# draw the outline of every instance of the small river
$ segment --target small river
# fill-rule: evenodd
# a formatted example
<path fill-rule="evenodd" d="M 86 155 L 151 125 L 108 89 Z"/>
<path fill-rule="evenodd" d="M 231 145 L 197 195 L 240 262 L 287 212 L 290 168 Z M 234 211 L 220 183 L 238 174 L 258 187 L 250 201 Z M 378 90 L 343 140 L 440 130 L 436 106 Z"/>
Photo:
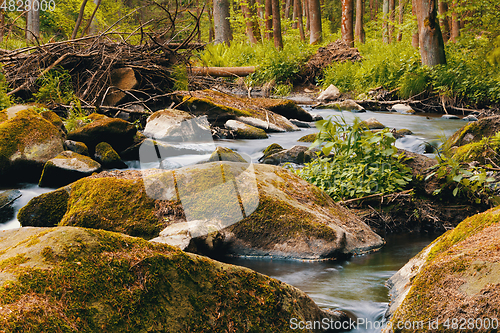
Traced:
<path fill-rule="evenodd" d="M 387 244 L 382 250 L 366 255 L 354 257 L 347 261 L 337 262 L 314 262 L 238 259 L 228 259 L 229 263 L 245 266 L 299 288 L 311 296 L 320 307 L 345 310 L 360 320 L 367 322 L 352 332 L 379 332 L 389 300 L 385 281 L 403 266 L 406 262 L 434 239 L 437 235 L 412 235 L 393 235 L 386 238 Z M 326 119 L 331 116 L 343 116 L 349 123 L 357 116 L 363 120 L 374 117 L 387 127 L 399 129 L 404 128 L 412 130 L 413 135 L 397 140 L 396 147 L 419 153 L 424 153 L 423 142 L 443 141 L 466 123 L 460 120 L 447 120 L 431 115 L 405 115 L 396 113 L 376 112 L 356 113 L 327 110 L 312 110 L 305 105 L 306 110 L 321 115 Z M 274 133 L 266 140 L 223 140 L 216 142 L 216 145 L 225 146 L 244 154 L 249 155 L 255 164 L 262 155 L 262 151 L 272 143 L 277 143 L 286 149 L 298 144 L 309 145 L 296 142 L 300 137 L 317 131 L 314 127 L 296 132 Z M 20 226 L 16 217 L 18 210 L 34 197 L 54 189 L 42 188 L 32 184 L 21 184 L 18 188 L 23 196 L 13 204 L 11 211 L 0 216 L 0 230 L 16 228 Z M 193 156 L 176 157 L 175 164 L 179 167 L 194 163 L 210 155 L 197 155 Z M 140 168 L 138 162 L 132 162 L 128 165 L 134 169 Z"/>

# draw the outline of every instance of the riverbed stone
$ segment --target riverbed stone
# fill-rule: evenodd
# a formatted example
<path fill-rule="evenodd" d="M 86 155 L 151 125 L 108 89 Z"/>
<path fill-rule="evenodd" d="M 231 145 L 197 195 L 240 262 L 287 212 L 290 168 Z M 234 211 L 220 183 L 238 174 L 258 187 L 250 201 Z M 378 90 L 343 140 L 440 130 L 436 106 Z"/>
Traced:
<path fill-rule="evenodd" d="M 223 127 L 227 120 L 235 120 L 239 117 L 253 117 L 272 124 L 287 131 L 295 131 L 300 130 L 295 126 L 286 117 L 276 112 L 286 113 L 292 118 L 299 119 L 303 118 L 313 120 L 310 115 L 292 101 L 262 98 L 254 98 L 248 99 L 210 90 L 204 90 L 202 91 L 176 92 L 172 98 L 180 104 L 178 108 L 197 116 L 206 115 L 211 125 L 215 127 Z"/>
<path fill-rule="evenodd" d="M 149 174 L 131 170 L 103 172 L 80 180 L 67 186 L 69 194 L 68 205 L 58 225 L 82 226 L 120 232 L 149 239 L 161 236 L 166 239 L 186 234 L 191 238 L 187 244 L 190 251 L 208 254 L 207 239 L 221 239 L 220 245 L 213 250 L 224 254 L 313 259 L 331 258 L 364 253 L 380 248 L 385 242 L 365 224 L 346 209 L 338 205 L 324 192 L 282 168 L 269 165 L 226 162 L 212 162 L 170 171 L 148 170 Z M 50 212 L 50 200 L 46 199 L 44 204 L 30 201 L 24 209 L 35 206 L 40 210 Z M 24 227 L 31 224 L 30 219 L 20 219 Z M 49 199 L 53 192 L 44 195 Z"/>
<path fill-rule="evenodd" d="M 372 117 L 368 119 L 362 121 L 361 124 L 367 127 L 368 129 L 373 130 L 380 129 L 384 129 L 386 126 L 379 122 L 375 117 Z"/>
<path fill-rule="evenodd" d="M 121 152 L 133 144 L 137 129 L 134 125 L 121 119 L 105 117 L 94 121 L 93 122 L 73 131 L 68 133 L 67 139 L 82 142 L 86 144 L 89 150 L 89 154 L 93 156 L 96 145 L 102 142 L 108 142 L 116 151 Z"/>
<path fill-rule="evenodd" d="M 51 123 L 60 130 L 63 134 L 64 134 L 68 133 L 63 122 L 61 118 L 54 112 L 49 110 L 45 110 L 40 113 L 41 116 L 45 119 Z"/>
<path fill-rule="evenodd" d="M 411 130 L 407 129 L 397 129 L 399 130 L 393 129 L 393 131 L 391 131 L 396 139 L 402 138 L 408 135 L 412 135 L 414 133 Z"/>
<path fill-rule="evenodd" d="M 44 187 L 58 187 L 67 185 L 79 179 L 90 175 L 101 170 L 101 164 L 91 159 L 90 157 L 70 151 L 65 151 L 47 162 L 44 167 L 42 174 L 39 181 L 39 186 Z"/>
<path fill-rule="evenodd" d="M 255 127 L 241 122 L 236 120 L 229 120 L 225 123 L 225 127 L 233 132 L 236 138 L 241 139 L 265 139 L 269 137 L 264 130 Z"/>
<path fill-rule="evenodd" d="M 266 164 L 279 165 L 285 163 L 289 163 L 302 164 L 310 162 L 313 159 L 317 157 L 316 152 L 319 150 L 309 150 L 308 147 L 297 145 L 289 149 L 279 151 L 272 154 L 268 155 L 263 158 L 262 163 Z"/>
<path fill-rule="evenodd" d="M 79 142 L 71 140 L 65 140 L 64 144 L 66 149 L 67 150 L 72 151 L 79 154 L 87 156 L 89 155 L 88 148 L 83 142 Z"/>
<path fill-rule="evenodd" d="M 315 141 L 317 137 L 318 133 L 312 133 L 307 135 L 306 135 L 298 139 L 298 142 L 309 142 L 311 143 Z"/>
<path fill-rule="evenodd" d="M 184 111 L 173 109 L 164 109 L 166 110 L 161 110 L 154 113 L 148 117 L 143 134 L 148 137 L 156 139 L 161 139 L 165 138 L 174 141 L 183 141 L 179 134 L 182 134 L 179 127 L 182 127 L 182 123 L 186 121 L 194 118 L 192 115 Z"/>
<path fill-rule="evenodd" d="M 22 228 L 0 232 L 0 304 L 2 312 L 2 328 L 5 332 L 30 331 L 61 332 L 65 331 L 142 332 L 152 331 L 187 332 L 221 332 L 233 330 L 237 332 L 294 332 L 290 326 L 291 317 L 301 321 L 324 321 L 347 325 L 349 320 L 341 311 L 323 311 L 305 293 L 294 287 L 246 268 L 221 263 L 202 256 L 183 252 L 170 246 L 111 232 L 71 227 L 52 228 Z M 320 329 L 309 329 L 304 332 L 324 332 Z"/>
<path fill-rule="evenodd" d="M 0 192 L 0 212 L 5 208 L 21 197 L 22 195 L 21 191 L 13 189 L 14 190 L 8 190 Z"/>
<path fill-rule="evenodd" d="M 445 114 L 444 116 L 443 114 L 441 118 L 449 120 L 457 120 L 461 119 L 459 117 L 455 115 Z"/>
<path fill-rule="evenodd" d="M 40 177 L 44 164 L 64 150 L 63 143 L 63 135 L 58 128 L 38 114 L 33 107 L 20 105 L 16 105 L 7 109 L 0 111 L 0 175 L 0 183 L 33 182 L 37 182 Z"/>
<path fill-rule="evenodd" d="M 325 90 L 320 93 L 317 99 L 321 101 L 332 101 L 337 100 L 340 96 L 340 91 L 337 87 L 332 84 L 325 89 Z"/>
<path fill-rule="evenodd" d="M 391 111 L 400 113 L 405 114 L 414 114 L 415 112 L 409 105 L 401 104 L 396 104 L 391 107 Z"/>
<path fill-rule="evenodd" d="M 234 151 L 229 148 L 218 146 L 215 150 L 211 155 L 208 161 L 209 162 L 225 161 L 234 162 L 246 163 L 247 162 L 241 155 Z"/>
<path fill-rule="evenodd" d="M 366 110 L 360 105 L 354 101 L 352 100 L 344 100 L 346 101 L 337 102 L 321 103 L 315 106 L 315 108 L 322 109 L 333 109 L 349 111 L 354 112 L 365 112 Z"/>
<path fill-rule="evenodd" d="M 263 130 L 267 133 L 271 133 L 275 132 L 279 133 L 286 132 L 286 130 L 274 124 L 257 118 L 251 117 L 237 117 L 236 120 Z"/>
<path fill-rule="evenodd" d="M 447 331 L 443 325 L 447 319 L 451 322 L 454 318 L 460 320 L 475 320 L 479 318 L 498 318 L 500 311 L 500 248 L 497 243 L 500 236 L 500 208 L 496 207 L 485 212 L 470 217 L 466 219 L 453 229 L 447 232 L 432 243 L 411 260 L 388 281 L 391 295 L 391 303 L 387 315 L 392 323 L 405 322 L 416 322 L 423 321 L 426 326 L 422 329 L 411 332 L 428 332 L 429 320 L 439 319 L 439 331 Z"/>
<path fill-rule="evenodd" d="M 445 147 L 450 148 L 454 146 L 462 146 L 471 143 L 475 142 L 479 142 L 483 137 L 491 137 L 500 131 L 500 116 L 496 116 L 488 117 L 483 118 L 476 122 L 471 122 L 464 126 L 456 132 L 449 138 L 445 144 Z"/>
<path fill-rule="evenodd" d="M 127 166 L 121 159 L 118 153 L 113 149 L 111 145 L 106 142 L 101 142 L 96 146 L 94 156 L 95 159 L 103 168 L 108 169 L 118 168 L 119 169 L 127 168 Z"/>

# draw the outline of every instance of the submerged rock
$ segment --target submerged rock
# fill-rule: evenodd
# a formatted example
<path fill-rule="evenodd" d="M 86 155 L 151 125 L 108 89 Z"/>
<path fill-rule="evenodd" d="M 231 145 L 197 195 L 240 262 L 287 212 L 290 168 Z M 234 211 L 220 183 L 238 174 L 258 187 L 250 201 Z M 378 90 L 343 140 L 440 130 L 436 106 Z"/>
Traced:
<path fill-rule="evenodd" d="M 37 182 L 40 177 L 44 164 L 64 150 L 63 143 L 63 135 L 58 128 L 38 114 L 33 108 L 21 105 L 17 105 L 4 110 L 0 112 L 0 175 L 0 183 L 31 182 Z"/>
<path fill-rule="evenodd" d="M 423 327 L 410 331 L 415 332 L 429 332 L 429 322 L 436 325 L 435 330 L 446 331 L 446 321 L 451 325 L 453 319 L 467 322 L 472 319 L 476 324 L 478 318 L 482 320 L 497 318 L 500 314 L 500 263 L 500 248 L 497 243 L 500 238 L 500 208 L 493 208 L 485 212 L 467 218 L 454 229 L 447 232 L 432 243 L 411 260 L 387 282 L 391 289 L 391 303 L 387 315 L 395 328 L 395 323 L 414 322 L 423 322 Z M 439 319 L 439 326 L 434 322 Z"/>
<path fill-rule="evenodd" d="M 186 253 L 168 245 L 151 243 L 145 240 L 105 231 L 68 227 L 52 228 L 23 228 L 0 232 L 0 300 L 2 327 L 6 332 L 22 331 L 71 332 L 144 332 L 148 331 L 191 332 L 294 332 L 290 327 L 290 318 L 296 318 L 300 321 L 323 321 L 347 325 L 349 320 L 344 313 L 323 311 L 303 292 L 296 288 L 243 267 L 225 264 L 204 257 Z M 311 329 L 306 332 L 323 332 L 319 329 Z"/>
<path fill-rule="evenodd" d="M 42 174 L 39 181 L 39 186 L 44 187 L 57 187 L 64 186 L 84 177 L 89 176 L 95 172 L 101 171 L 101 165 L 87 156 L 81 155 L 71 151 L 65 151 L 47 162 L 44 167 Z"/>
<path fill-rule="evenodd" d="M 236 138 L 241 139 L 265 139 L 269 137 L 264 130 L 255 127 L 241 122 L 236 120 L 229 120 L 225 123 L 225 127 L 233 132 Z"/>
<path fill-rule="evenodd" d="M 46 215 L 63 214 L 57 225 L 66 225 L 105 229 L 142 237 L 148 239 L 159 236 L 161 231 L 164 239 L 190 237 L 186 243 L 191 250 L 210 254 L 210 239 L 220 239 L 219 246 L 215 245 L 212 251 L 240 255 L 253 255 L 292 258 L 321 259 L 362 253 L 377 249 L 385 243 L 368 226 L 344 208 L 338 205 L 325 193 L 282 168 L 266 165 L 250 165 L 246 163 L 214 162 L 168 171 L 152 170 L 144 175 L 138 171 L 120 171 L 106 172 L 82 179 L 68 186 L 67 208 L 56 208 L 51 203 L 50 196 L 58 193 L 52 192 L 45 194 L 44 202 L 30 201 L 23 210 L 39 212 Z M 24 227 L 37 223 L 27 214 L 20 212 L 19 220 Z"/>

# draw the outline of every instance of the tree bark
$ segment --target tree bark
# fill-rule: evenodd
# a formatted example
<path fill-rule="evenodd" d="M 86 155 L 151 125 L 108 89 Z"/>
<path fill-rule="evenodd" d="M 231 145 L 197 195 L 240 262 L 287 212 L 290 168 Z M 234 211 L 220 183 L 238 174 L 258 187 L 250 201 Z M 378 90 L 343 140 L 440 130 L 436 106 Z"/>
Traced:
<path fill-rule="evenodd" d="M 419 49 L 419 35 L 418 26 L 417 28 L 413 34 L 412 37 L 412 45 L 415 49 Z M 414 18 L 416 19 L 417 15 L 416 10 L 416 0 L 412 0 L 412 13 Z"/>
<path fill-rule="evenodd" d="M 5 12 L 2 10 L 0 10 L 0 42 L 3 42 L 4 38 L 5 30 Z"/>
<path fill-rule="evenodd" d="M 26 38 L 28 42 L 36 42 L 37 40 L 40 36 L 40 21 L 39 10 L 34 10 L 32 5 L 32 8 L 28 11 L 27 16 L 27 21 Z"/>
<path fill-rule="evenodd" d="M 364 12 L 365 14 L 364 5 L 364 0 L 356 0 L 356 17 L 355 32 L 356 40 L 361 43 L 365 44 L 365 33 L 363 24 Z"/>
<path fill-rule="evenodd" d="M 322 34 L 321 13 L 320 0 L 309 0 L 309 5 L 310 27 L 310 44 L 316 44 L 321 42 L 322 38 Z"/>
<path fill-rule="evenodd" d="M 390 21 L 389 26 L 389 43 L 392 43 L 394 39 L 395 25 L 395 0 L 389 0 L 389 17 Z"/>
<path fill-rule="evenodd" d="M 292 4 L 292 0 L 286 0 L 285 2 L 284 15 L 284 19 L 289 19 L 290 17 L 290 11 Z"/>
<path fill-rule="evenodd" d="M 304 12 L 306 19 L 306 32 L 309 32 L 310 30 L 310 20 L 309 5 L 309 1 L 312 1 L 310 0 L 304 0 L 304 4 L 303 9 L 304 7 Z"/>
<path fill-rule="evenodd" d="M 450 24 L 448 14 L 448 2 L 445 0 L 440 0 L 438 10 L 439 8 L 439 15 L 441 16 L 440 23 L 444 42 L 446 43 L 449 40 L 450 36 Z"/>
<path fill-rule="evenodd" d="M 302 10 L 302 1 L 300 0 L 294 0 L 294 20 L 297 20 L 297 27 L 299 30 L 301 41 L 305 41 L 305 37 L 303 21 Z"/>
<path fill-rule="evenodd" d="M 416 0 L 416 5 L 417 19 L 419 31 L 419 38 L 420 52 L 422 60 L 422 64 L 430 67 L 441 64 L 446 64 L 446 58 L 444 48 L 444 44 L 437 16 L 437 0 Z"/>
<path fill-rule="evenodd" d="M 258 24 L 255 20 L 255 14 L 252 10 L 254 6 L 251 0 L 246 0 L 248 1 L 242 1 L 241 4 L 241 9 L 245 19 L 245 31 L 248 38 L 251 44 L 257 44 L 258 40 L 255 33 L 256 31 L 255 24 Z"/>
<path fill-rule="evenodd" d="M 212 2 L 210 0 L 208 6 L 209 6 L 208 10 L 209 28 L 209 42 L 213 42 L 215 38 L 214 26 L 213 21 L 213 9 L 211 5 Z"/>
<path fill-rule="evenodd" d="M 457 39 L 460 35 L 460 24 L 457 11 L 456 9 L 457 7 L 457 0 L 453 0 L 452 5 L 452 20 L 450 38 L 452 42 L 456 42 Z"/>
<path fill-rule="evenodd" d="M 214 42 L 217 44 L 222 43 L 226 43 L 229 45 L 232 39 L 232 34 L 230 22 L 229 20 L 230 14 L 229 0 L 214 0 L 214 6 L 213 10 L 215 38 Z"/>
<path fill-rule="evenodd" d="M 398 42 L 402 41 L 402 28 L 401 28 L 404 22 L 404 12 L 406 4 L 408 0 L 399 0 L 399 24 L 400 28 L 397 40 L 398 40 Z"/>
<path fill-rule="evenodd" d="M 353 10 L 354 5 L 353 0 L 342 0 L 342 14 L 341 29 L 342 41 L 346 43 L 350 47 L 354 47 L 354 42 L 353 19 Z"/>
<path fill-rule="evenodd" d="M 383 37 L 383 42 L 385 43 L 389 43 L 389 28 L 388 24 L 389 16 L 389 0 L 383 0 L 382 9 L 383 15 L 382 19 L 383 19 L 382 29 Z"/>
<path fill-rule="evenodd" d="M 375 7 L 375 2 L 374 0 L 370 0 L 369 2 L 370 14 L 370 20 L 375 21 L 376 19 L 376 15 L 377 15 Z"/>
<path fill-rule="evenodd" d="M 78 17 L 72 34 L 71 39 L 75 39 L 79 28 L 83 19 L 85 7 L 87 3 L 88 0 L 83 0 L 81 5 Z"/>
<path fill-rule="evenodd" d="M 273 22 L 272 18 L 273 12 L 273 0 L 265 0 L 266 25 L 266 29 L 265 34 L 266 39 L 271 40 L 273 37 Z"/>
<path fill-rule="evenodd" d="M 272 13 L 273 33 L 273 37 L 275 48 L 279 49 L 283 49 L 283 44 L 281 30 L 281 22 L 280 11 L 279 0 L 272 0 Z"/>

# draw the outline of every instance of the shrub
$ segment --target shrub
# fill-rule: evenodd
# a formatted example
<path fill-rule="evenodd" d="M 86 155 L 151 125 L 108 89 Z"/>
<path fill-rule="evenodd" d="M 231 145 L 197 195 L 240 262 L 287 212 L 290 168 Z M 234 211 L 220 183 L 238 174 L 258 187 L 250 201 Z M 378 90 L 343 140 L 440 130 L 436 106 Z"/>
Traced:
<path fill-rule="evenodd" d="M 38 79 L 37 82 L 39 88 L 38 92 L 34 93 L 35 101 L 41 103 L 54 103 L 67 104 L 73 100 L 73 89 L 71 76 L 67 70 L 61 68 L 50 71 Z"/>

